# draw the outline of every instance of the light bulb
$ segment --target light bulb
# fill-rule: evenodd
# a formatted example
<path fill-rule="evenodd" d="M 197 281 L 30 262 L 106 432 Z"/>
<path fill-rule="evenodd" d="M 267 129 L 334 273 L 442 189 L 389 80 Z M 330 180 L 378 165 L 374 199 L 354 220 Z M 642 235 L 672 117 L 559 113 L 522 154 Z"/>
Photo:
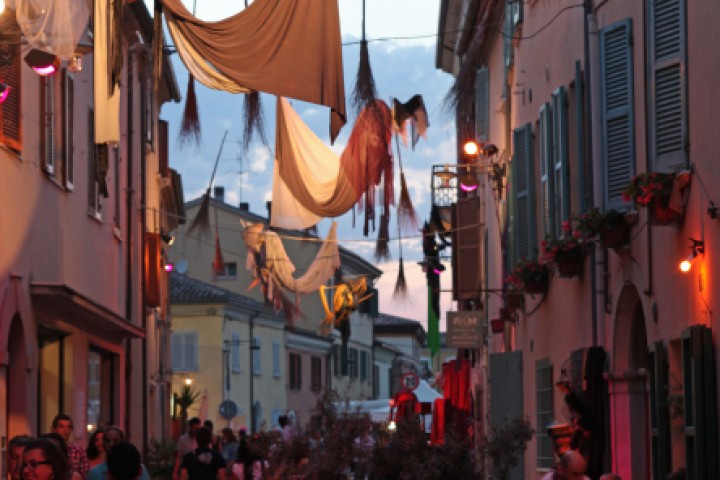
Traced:
<path fill-rule="evenodd" d="M 472 141 L 468 141 L 464 144 L 463 148 L 465 154 L 469 156 L 475 156 L 478 154 L 479 150 L 478 145 L 476 142 Z"/>

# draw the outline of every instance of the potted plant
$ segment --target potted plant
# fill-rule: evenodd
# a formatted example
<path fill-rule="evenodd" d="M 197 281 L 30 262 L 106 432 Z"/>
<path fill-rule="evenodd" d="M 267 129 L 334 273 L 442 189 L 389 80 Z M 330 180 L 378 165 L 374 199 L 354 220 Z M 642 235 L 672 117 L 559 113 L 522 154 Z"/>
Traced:
<path fill-rule="evenodd" d="M 641 174 L 634 176 L 627 185 L 622 194 L 623 201 L 628 202 L 633 201 L 640 207 L 647 207 L 649 210 L 649 216 L 651 224 L 656 225 L 668 225 L 676 223 L 682 218 L 682 213 L 669 207 L 670 199 L 674 184 L 675 178 L 675 174 L 655 172 L 646 172 Z"/>
<path fill-rule="evenodd" d="M 516 290 L 531 294 L 542 293 L 547 289 L 549 274 L 549 270 L 548 266 L 533 259 L 523 259 L 518 262 L 513 270 L 505 279 L 506 283 Z"/>
<path fill-rule="evenodd" d="M 584 258 L 586 250 L 586 240 L 582 238 L 581 231 L 571 231 L 569 220 L 562 223 L 565 235 L 558 237 L 548 236 L 541 244 L 543 262 L 556 265 L 559 275 L 565 278 L 576 276 L 581 274 L 584 263 Z"/>
<path fill-rule="evenodd" d="M 576 218 L 577 228 L 583 238 L 588 239 L 599 237 L 602 245 L 606 248 L 617 248 L 629 242 L 630 228 L 625 219 L 625 214 L 614 209 L 603 212 L 595 206 L 588 211 Z"/>
<path fill-rule="evenodd" d="M 514 288 L 508 288 L 504 294 L 504 304 L 505 308 L 518 309 L 522 308 L 522 304 L 524 297 L 521 291 Z"/>

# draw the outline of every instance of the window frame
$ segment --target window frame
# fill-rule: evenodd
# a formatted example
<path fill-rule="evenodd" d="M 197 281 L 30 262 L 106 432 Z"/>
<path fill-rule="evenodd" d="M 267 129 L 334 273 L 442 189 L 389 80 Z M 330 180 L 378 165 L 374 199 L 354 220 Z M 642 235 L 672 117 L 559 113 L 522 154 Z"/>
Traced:
<path fill-rule="evenodd" d="M 171 334 L 171 362 L 174 373 L 185 372 L 195 372 L 199 371 L 199 354 L 198 333 L 195 331 L 178 331 Z M 188 347 L 195 351 L 188 359 L 187 351 Z M 178 355 L 179 363 L 176 361 L 176 351 Z"/>

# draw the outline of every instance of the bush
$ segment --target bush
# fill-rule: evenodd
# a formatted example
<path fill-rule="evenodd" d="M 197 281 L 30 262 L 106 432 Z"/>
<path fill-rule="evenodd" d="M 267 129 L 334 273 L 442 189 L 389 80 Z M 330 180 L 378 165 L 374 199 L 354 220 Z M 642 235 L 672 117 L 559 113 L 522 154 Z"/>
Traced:
<path fill-rule="evenodd" d="M 150 439 L 146 462 L 146 466 L 149 476 L 154 480 L 172 480 L 173 465 L 176 449 L 176 442 L 171 439 L 164 439 L 160 440 L 154 439 Z"/>

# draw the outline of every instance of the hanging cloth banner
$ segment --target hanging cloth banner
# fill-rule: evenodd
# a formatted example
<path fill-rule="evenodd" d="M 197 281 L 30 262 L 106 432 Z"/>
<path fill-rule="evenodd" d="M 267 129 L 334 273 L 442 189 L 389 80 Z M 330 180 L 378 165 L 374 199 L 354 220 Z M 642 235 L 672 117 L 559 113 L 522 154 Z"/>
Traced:
<path fill-rule="evenodd" d="M 15 10 L 17 21 L 24 38 L 31 47 L 57 55 L 61 60 L 69 61 L 72 57 L 86 27 L 90 16 L 88 2 L 75 0 L 7 0 L 7 7 Z"/>
<path fill-rule="evenodd" d="M 372 210 L 375 205 L 375 188 L 383 179 L 383 203 L 386 211 L 394 201 L 393 180 L 393 164 L 390 149 L 391 130 L 389 109 L 385 103 L 379 100 L 361 112 L 354 126 L 345 149 L 339 157 L 326 146 L 302 120 L 285 98 L 278 98 L 276 118 L 276 142 L 273 187 L 273 206 L 271 214 L 271 225 L 284 228 L 305 229 L 313 226 L 325 217 L 336 217 L 344 214 L 365 195 L 365 210 Z"/>
<path fill-rule="evenodd" d="M 345 100 L 339 16 L 337 0 L 256 0 L 249 7 L 233 16 L 217 22 L 205 22 L 194 17 L 179 0 L 162 0 L 166 22 L 184 64 L 198 80 L 209 87 L 238 92 L 247 89 L 280 95 L 331 107 L 330 138 L 333 142 L 346 121 Z"/>
<path fill-rule="evenodd" d="M 94 104 L 95 143 L 100 144 L 107 143 L 114 144 L 118 143 L 120 138 L 120 91 L 119 86 L 111 83 L 112 70 L 109 66 L 111 47 L 116 38 L 113 29 L 114 22 L 113 17 L 113 9 L 108 8 L 108 1 L 95 1 L 94 20 Z"/>

